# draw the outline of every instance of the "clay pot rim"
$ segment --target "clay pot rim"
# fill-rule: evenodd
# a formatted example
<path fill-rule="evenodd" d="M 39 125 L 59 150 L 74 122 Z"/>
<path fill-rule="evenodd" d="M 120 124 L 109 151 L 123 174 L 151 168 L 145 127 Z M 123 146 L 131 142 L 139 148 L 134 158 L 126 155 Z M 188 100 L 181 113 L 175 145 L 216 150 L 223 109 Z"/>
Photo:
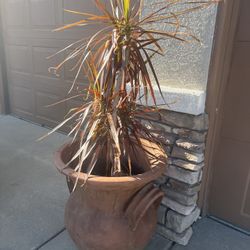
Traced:
<path fill-rule="evenodd" d="M 160 147 L 155 144 L 150 142 L 150 144 L 155 146 L 161 153 L 158 160 L 155 161 L 151 166 L 151 170 L 148 171 L 141 174 L 131 176 L 117 177 L 109 177 L 93 175 L 89 176 L 87 183 L 90 184 L 109 186 L 126 185 L 129 183 L 133 183 L 146 182 L 152 181 L 158 178 L 163 174 L 165 170 L 167 165 L 167 161 L 168 157 L 160 148 Z M 69 142 L 60 147 L 58 151 L 55 152 L 54 157 L 55 164 L 59 172 L 63 174 L 71 179 L 76 180 L 78 174 L 71 167 L 66 165 L 63 161 L 61 156 L 64 150 L 72 144 Z M 84 183 L 87 177 L 87 174 L 81 172 L 79 175 L 79 184 Z"/>

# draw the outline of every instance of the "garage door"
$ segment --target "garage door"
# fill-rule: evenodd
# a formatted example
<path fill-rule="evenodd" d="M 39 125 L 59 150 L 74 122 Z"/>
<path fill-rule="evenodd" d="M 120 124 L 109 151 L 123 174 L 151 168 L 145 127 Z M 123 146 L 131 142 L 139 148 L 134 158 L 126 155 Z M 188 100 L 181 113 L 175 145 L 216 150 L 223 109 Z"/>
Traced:
<path fill-rule="evenodd" d="M 5 0 L 1 1 L 1 14 L 3 19 L 4 37 L 5 48 L 10 100 L 10 107 L 11 113 L 31 121 L 48 126 L 53 126 L 61 120 L 68 109 L 76 105 L 76 101 L 72 101 L 50 108 L 45 107 L 49 104 L 57 102 L 65 97 L 71 85 L 75 73 L 69 71 L 73 64 L 67 65 L 61 70 L 59 78 L 48 72 L 48 67 L 59 63 L 63 55 L 51 60 L 45 59 L 50 55 L 58 51 L 58 50 L 82 37 L 88 37 L 95 30 L 81 30 L 77 29 L 63 32 L 50 32 L 56 27 L 78 20 L 80 17 L 64 12 L 63 9 L 68 9 L 89 11 L 93 12 L 96 8 L 89 0 Z M 82 85 L 86 84 L 84 76 L 80 76 L 80 80 Z"/>

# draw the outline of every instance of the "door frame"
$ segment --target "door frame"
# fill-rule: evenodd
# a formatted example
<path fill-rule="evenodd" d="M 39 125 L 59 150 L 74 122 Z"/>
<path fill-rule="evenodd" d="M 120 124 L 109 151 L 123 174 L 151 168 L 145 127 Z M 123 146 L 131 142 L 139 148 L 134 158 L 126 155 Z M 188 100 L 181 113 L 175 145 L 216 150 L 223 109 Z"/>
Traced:
<path fill-rule="evenodd" d="M 234 44 L 238 23 L 241 0 L 225 0 L 219 5 L 218 10 L 217 21 L 215 35 L 215 39 L 213 49 L 208 82 L 207 96 L 206 107 L 206 111 L 209 115 L 210 122 L 205 155 L 205 167 L 199 199 L 199 205 L 202 209 L 202 215 L 204 216 L 209 213 L 209 198 L 213 175 L 215 152 L 217 151 L 219 140 L 219 135 L 221 130 L 223 111 L 223 107 L 225 95 L 225 90 L 227 85 L 231 64 L 232 55 Z"/>

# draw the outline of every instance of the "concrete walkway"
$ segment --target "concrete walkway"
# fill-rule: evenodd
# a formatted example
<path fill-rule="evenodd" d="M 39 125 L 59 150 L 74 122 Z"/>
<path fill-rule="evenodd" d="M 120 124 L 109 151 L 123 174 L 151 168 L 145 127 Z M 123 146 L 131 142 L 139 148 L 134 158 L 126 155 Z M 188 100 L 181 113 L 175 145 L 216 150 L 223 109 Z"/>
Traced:
<path fill-rule="evenodd" d="M 76 250 L 76 248 L 65 230 L 63 221 L 64 205 L 68 197 L 68 192 L 65 183 L 65 179 L 54 169 L 52 154 L 67 138 L 63 135 L 56 133 L 45 140 L 39 143 L 35 140 L 45 134 L 48 130 L 43 128 L 10 116 L 0 116 L 0 250 Z M 179 246 L 161 237 L 156 235 L 150 243 L 146 250 L 237 250 L 250 250 L 250 237 L 222 225 L 209 219 L 202 219 L 194 227 L 195 234 L 188 247 Z"/>

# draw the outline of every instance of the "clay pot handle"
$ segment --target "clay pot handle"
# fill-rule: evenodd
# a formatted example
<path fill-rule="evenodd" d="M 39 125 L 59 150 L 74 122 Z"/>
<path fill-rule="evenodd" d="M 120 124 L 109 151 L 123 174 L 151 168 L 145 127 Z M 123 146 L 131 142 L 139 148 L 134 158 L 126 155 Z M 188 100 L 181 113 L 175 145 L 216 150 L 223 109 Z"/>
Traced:
<path fill-rule="evenodd" d="M 150 207 L 156 203 L 157 202 L 161 203 L 160 202 L 165 193 L 160 190 L 160 189 L 153 186 L 153 184 L 148 184 L 142 189 L 137 193 L 130 203 L 125 212 L 125 215 L 129 221 L 129 225 L 134 232 L 137 228 L 141 220 L 144 216 Z"/>

